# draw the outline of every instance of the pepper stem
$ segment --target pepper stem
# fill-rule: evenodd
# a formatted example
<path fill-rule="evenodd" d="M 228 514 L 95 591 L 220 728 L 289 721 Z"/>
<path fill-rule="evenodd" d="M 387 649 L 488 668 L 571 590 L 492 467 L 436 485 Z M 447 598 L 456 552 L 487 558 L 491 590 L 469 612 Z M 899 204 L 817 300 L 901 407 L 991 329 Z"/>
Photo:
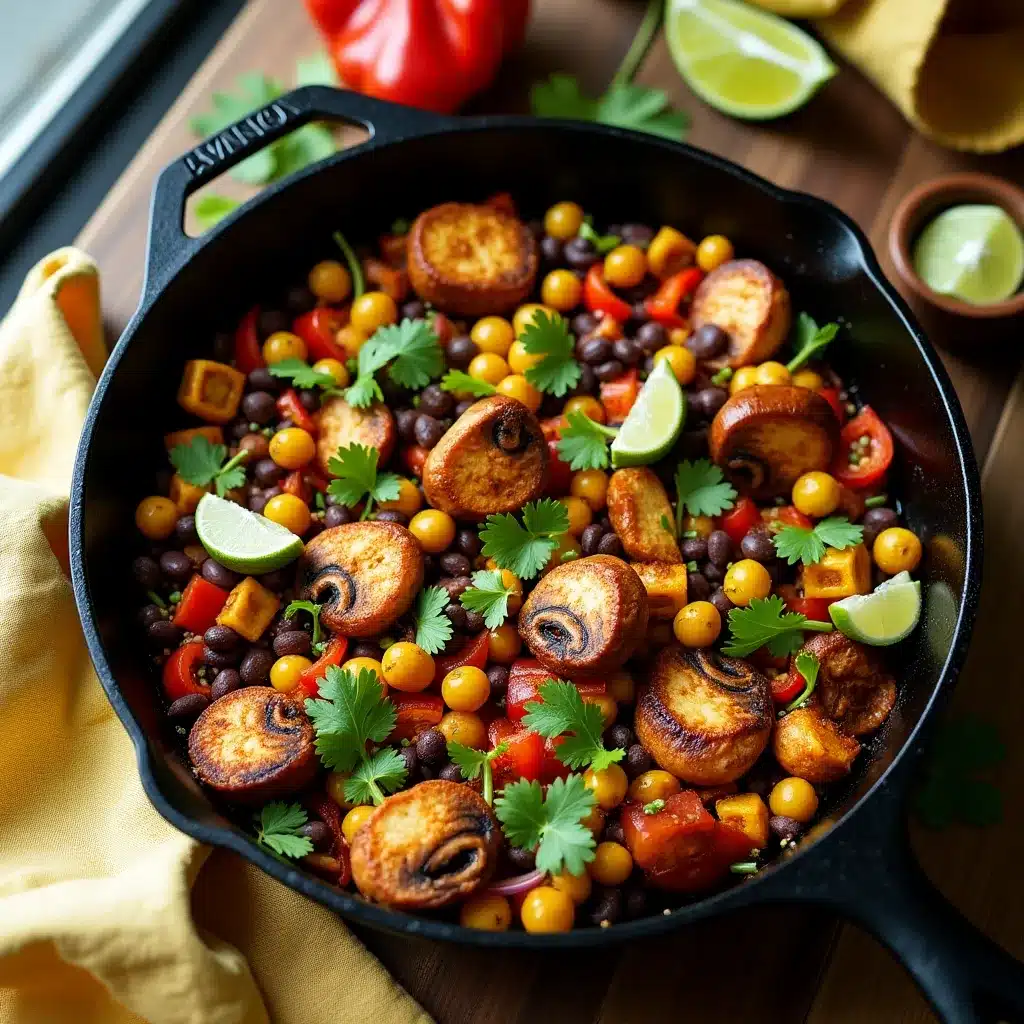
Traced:
<path fill-rule="evenodd" d="M 625 56 L 610 83 L 611 88 L 628 84 L 632 81 L 655 38 L 664 16 L 665 0 L 648 0 L 647 8 L 631 44 Z"/>

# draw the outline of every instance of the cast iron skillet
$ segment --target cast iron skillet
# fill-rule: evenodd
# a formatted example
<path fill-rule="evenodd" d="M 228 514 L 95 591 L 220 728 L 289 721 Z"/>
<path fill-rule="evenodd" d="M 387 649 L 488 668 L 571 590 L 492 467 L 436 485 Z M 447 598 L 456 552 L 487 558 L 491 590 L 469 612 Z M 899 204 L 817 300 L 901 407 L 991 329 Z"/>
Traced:
<path fill-rule="evenodd" d="M 905 834 L 904 796 L 926 727 L 951 690 L 966 651 L 978 595 L 982 545 L 979 478 L 961 408 L 940 361 L 882 274 L 863 234 L 837 209 L 817 199 L 780 189 L 730 163 L 690 147 L 603 126 L 507 117 L 448 119 L 326 88 L 309 87 L 286 96 L 172 163 L 158 178 L 153 201 L 147 271 L 141 304 L 107 364 L 90 407 L 75 466 L 70 532 L 73 584 L 91 656 L 110 701 L 134 741 L 145 791 L 162 816 L 200 841 L 232 849 L 281 881 L 354 921 L 397 932 L 482 946 L 545 949 L 599 945 L 657 935 L 698 919 L 759 902 L 798 901 L 825 905 L 861 923 L 895 951 L 945 1021 L 1024 1018 L 1024 969 L 945 902 L 914 863 Z M 134 507 L 165 460 L 160 434 L 183 421 L 174 396 L 184 359 L 209 354 L 213 330 L 229 327 L 263 290 L 302 277 L 318 245 L 328 254 L 330 230 L 341 227 L 351 239 L 373 237 L 393 221 L 443 200 L 484 198 L 500 190 L 511 191 L 522 209 L 535 213 L 569 196 L 600 218 L 679 224 L 697 236 L 719 231 L 734 240 L 739 253 L 762 259 L 786 281 L 797 309 L 807 309 L 820 320 L 839 318 L 846 329 L 833 357 L 844 376 L 857 382 L 898 438 L 899 488 L 909 522 L 927 537 L 924 624 L 900 650 L 901 699 L 858 774 L 834 793 L 830 821 L 817 839 L 744 883 L 663 916 L 556 936 L 470 931 L 451 923 L 392 912 L 329 887 L 267 855 L 222 815 L 196 783 L 163 722 L 152 671 L 142 654 L 125 585 Z M 370 139 L 267 190 L 200 239 L 182 233 L 184 199 L 200 185 L 287 131 L 316 118 L 336 118 L 366 126 Z"/>

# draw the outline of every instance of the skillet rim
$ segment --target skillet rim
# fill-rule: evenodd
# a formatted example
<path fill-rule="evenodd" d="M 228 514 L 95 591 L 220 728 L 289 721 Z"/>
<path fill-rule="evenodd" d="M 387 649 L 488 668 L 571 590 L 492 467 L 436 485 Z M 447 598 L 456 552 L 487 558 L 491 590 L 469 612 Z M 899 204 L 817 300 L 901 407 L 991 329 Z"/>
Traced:
<path fill-rule="evenodd" d="M 820 892 L 801 893 L 798 876 L 784 871 L 842 835 L 847 843 L 856 843 L 855 821 L 881 792 L 898 793 L 920 748 L 922 733 L 948 695 L 964 663 L 980 593 L 982 532 L 980 476 L 968 427 L 948 373 L 902 297 L 884 275 L 866 235 L 842 210 L 822 198 L 778 186 L 727 159 L 689 145 L 619 128 L 583 122 L 515 116 L 485 116 L 436 120 L 424 114 L 421 128 L 388 137 L 382 121 L 379 135 L 369 123 L 370 138 L 268 187 L 198 239 L 182 235 L 180 252 L 154 252 L 153 203 L 146 256 L 146 271 L 139 305 L 112 351 L 98 381 L 85 418 L 73 472 L 69 518 L 69 541 L 73 590 L 90 657 L 104 691 L 132 741 L 143 789 L 158 813 L 180 831 L 201 842 L 235 852 L 277 880 L 349 920 L 387 932 L 479 947 L 545 950 L 605 946 L 666 933 L 692 921 L 766 901 L 820 901 Z M 676 158 L 694 161 L 764 193 L 782 205 L 806 207 L 843 227 L 856 247 L 856 267 L 886 301 L 919 352 L 951 425 L 966 507 L 964 589 L 947 657 L 917 721 L 882 773 L 820 840 L 804 844 L 791 856 L 779 858 L 747 881 L 671 911 L 604 928 L 582 928 L 555 935 L 472 930 L 454 923 L 395 912 L 367 902 L 278 861 L 237 828 L 208 825 L 179 812 L 163 794 L 153 768 L 154 757 L 144 731 L 121 694 L 100 639 L 86 577 L 83 502 L 93 431 L 107 390 L 125 352 L 160 295 L 191 258 L 230 229 L 240 218 L 256 214 L 282 191 L 308 177 L 383 149 L 428 136 L 511 130 L 595 135 L 667 151 Z"/>

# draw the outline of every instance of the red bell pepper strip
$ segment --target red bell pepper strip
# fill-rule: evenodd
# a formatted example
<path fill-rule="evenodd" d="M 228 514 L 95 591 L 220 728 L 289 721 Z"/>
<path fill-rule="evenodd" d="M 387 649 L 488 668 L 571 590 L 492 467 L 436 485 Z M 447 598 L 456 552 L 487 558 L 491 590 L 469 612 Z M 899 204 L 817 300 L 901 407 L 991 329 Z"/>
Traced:
<path fill-rule="evenodd" d="M 332 844 L 328 854 L 338 861 L 339 868 L 336 879 L 331 879 L 339 886 L 346 886 L 351 879 L 351 865 L 349 849 L 342 827 L 342 815 L 338 805 L 325 794 L 319 793 L 307 794 L 303 801 L 307 811 L 319 818 L 328 826 L 332 835 Z"/>
<path fill-rule="evenodd" d="M 894 447 L 892 436 L 885 424 L 869 406 L 865 406 L 858 415 L 848 422 L 841 431 L 839 450 L 831 471 L 833 476 L 845 486 L 856 489 L 869 488 L 879 483 L 884 477 L 893 459 Z M 850 457 L 855 451 L 859 456 L 859 461 L 851 464 Z M 860 438 L 868 438 L 866 447 L 859 446 Z"/>
<path fill-rule="evenodd" d="M 294 319 L 291 330 L 306 343 L 310 364 L 325 358 L 336 359 L 344 363 L 348 357 L 344 349 L 335 339 L 336 333 L 344 324 L 345 318 L 338 309 L 328 306 L 314 308 Z"/>
<path fill-rule="evenodd" d="M 331 639 L 327 644 L 321 657 L 301 674 L 297 685 L 291 692 L 291 696 L 298 699 L 319 697 L 319 679 L 325 676 L 327 668 L 333 666 L 340 666 L 345 659 L 348 643 L 347 638 L 338 636 Z"/>
<path fill-rule="evenodd" d="M 772 678 L 770 685 L 772 700 L 776 703 L 785 705 L 791 703 L 804 690 L 806 683 L 804 679 L 794 668 L 787 673 L 777 675 Z"/>
<path fill-rule="evenodd" d="M 198 635 L 202 634 L 214 624 L 217 616 L 227 601 L 229 592 L 210 583 L 197 573 L 191 579 L 183 592 L 172 621 L 176 625 Z"/>
<path fill-rule="evenodd" d="M 296 426 L 312 434 L 316 434 L 316 425 L 313 419 L 303 405 L 296 391 L 290 388 L 279 396 L 276 403 L 279 415 L 283 419 L 288 419 Z"/>
<path fill-rule="evenodd" d="M 192 694 L 201 694 L 209 696 L 210 686 L 196 678 L 195 671 L 202 662 L 204 643 L 200 640 L 195 640 L 183 645 L 173 652 L 164 666 L 162 677 L 163 687 L 168 700 L 172 702 L 184 696 Z"/>
<path fill-rule="evenodd" d="M 819 598 L 810 598 L 801 596 L 796 587 L 790 584 L 779 586 L 776 591 L 783 599 L 787 609 L 804 615 L 809 619 L 826 622 L 830 621 L 828 609 L 835 599 Z"/>
<path fill-rule="evenodd" d="M 243 316 L 236 329 L 234 337 L 234 357 L 235 367 L 241 372 L 247 374 L 266 365 L 262 352 L 258 332 L 258 320 L 260 313 L 260 306 L 255 306 Z"/>
<path fill-rule="evenodd" d="M 632 315 L 632 308 L 627 302 L 616 295 L 605 281 L 602 262 L 598 262 L 591 266 L 584 281 L 583 294 L 584 303 L 590 312 L 605 314 L 622 323 Z"/>
<path fill-rule="evenodd" d="M 692 295 L 705 275 L 698 267 L 690 267 L 680 271 L 666 279 L 654 294 L 645 300 L 645 307 L 650 318 L 668 328 L 684 326 L 687 321 L 680 313 L 681 304 Z"/>
<path fill-rule="evenodd" d="M 520 779 L 531 781 L 539 779 L 544 758 L 544 740 L 540 735 L 515 724 L 507 718 L 497 718 L 487 727 L 491 750 L 503 743 L 509 744 L 507 751 L 493 761 L 495 788 Z"/>
<path fill-rule="evenodd" d="M 508 718 L 513 722 L 520 722 L 526 713 L 525 705 L 531 701 L 540 701 L 539 688 L 545 681 L 555 678 L 551 672 L 541 666 L 539 662 L 532 658 L 521 658 L 513 662 L 510 668 L 506 693 L 506 706 Z M 588 679 L 573 680 L 582 697 L 607 695 L 607 683 L 589 677 Z"/>
<path fill-rule="evenodd" d="M 397 716 L 396 725 L 389 738 L 391 742 L 404 739 L 413 740 L 422 733 L 439 724 L 444 716 L 444 705 L 440 696 L 434 694 L 418 693 L 408 693 L 392 691 L 388 695 L 397 707 Z"/>
<path fill-rule="evenodd" d="M 734 544 L 739 545 L 746 534 L 761 521 L 759 508 L 753 500 L 747 497 L 741 497 L 730 511 L 721 516 L 719 524 L 721 529 L 727 533 Z"/>
<path fill-rule="evenodd" d="M 452 652 L 435 657 L 435 671 L 434 682 L 441 682 L 446 674 L 456 668 L 471 666 L 482 669 L 487 662 L 490 634 L 486 630 L 472 637 L 466 637 L 458 649 Z"/>
<path fill-rule="evenodd" d="M 600 399 L 605 411 L 607 425 L 618 425 L 625 421 L 638 396 L 640 388 L 638 371 L 633 367 L 619 377 L 611 381 L 600 383 Z"/>
<path fill-rule="evenodd" d="M 760 510 L 760 518 L 767 527 L 770 534 L 776 533 L 781 529 L 788 526 L 794 526 L 806 529 L 813 527 L 813 521 L 793 506 L 788 504 L 787 506 L 774 506 L 766 508 Z"/>
<path fill-rule="evenodd" d="M 838 388 L 823 388 L 817 393 L 827 401 L 833 409 L 841 426 L 846 423 L 847 417 L 846 410 L 844 404 L 840 399 Z"/>

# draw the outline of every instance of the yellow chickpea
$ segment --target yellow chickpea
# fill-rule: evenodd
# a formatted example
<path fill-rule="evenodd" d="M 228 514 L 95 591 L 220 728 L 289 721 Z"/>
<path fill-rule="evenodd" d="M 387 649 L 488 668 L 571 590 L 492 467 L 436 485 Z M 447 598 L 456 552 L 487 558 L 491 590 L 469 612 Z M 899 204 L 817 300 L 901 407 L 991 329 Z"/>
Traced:
<path fill-rule="evenodd" d="M 705 237 L 698 245 L 696 253 L 696 263 L 705 273 L 709 273 L 717 267 L 733 258 L 734 250 L 732 243 L 723 235 L 711 235 Z"/>
<path fill-rule="evenodd" d="M 681 791 L 681 785 L 678 779 L 665 770 L 653 769 L 641 774 L 631 782 L 628 791 L 629 798 L 646 804 L 656 799 L 665 799 Z"/>
<path fill-rule="evenodd" d="M 382 664 L 380 660 L 365 656 L 348 659 L 342 666 L 343 671 L 349 672 L 356 676 L 362 671 L 368 671 L 373 673 L 377 678 L 378 682 L 385 683 Z"/>
<path fill-rule="evenodd" d="M 662 226 L 652 240 L 647 250 L 648 265 L 652 274 L 663 280 L 690 265 L 694 258 L 695 246 L 688 238 L 676 229 L 669 226 Z"/>
<path fill-rule="evenodd" d="M 573 903 L 579 905 L 588 899 L 592 890 L 592 879 L 585 869 L 581 875 L 574 875 L 566 871 L 550 876 L 550 885 L 557 890 L 569 896 Z"/>
<path fill-rule="evenodd" d="M 527 325 L 531 323 L 538 312 L 544 313 L 549 317 L 557 315 L 557 311 L 548 306 L 537 303 L 527 303 L 518 307 L 512 321 L 514 331 L 517 338 L 522 335 Z"/>
<path fill-rule="evenodd" d="M 287 694 L 296 688 L 303 673 L 312 666 L 312 660 L 300 655 L 286 655 L 277 659 L 272 666 L 270 672 L 270 680 L 272 687 Z"/>
<path fill-rule="evenodd" d="M 810 821 L 816 812 L 818 804 L 818 798 L 813 786 L 803 778 L 790 777 L 782 780 L 774 786 L 769 796 L 769 807 L 773 815 L 789 817 L 802 823 Z"/>
<path fill-rule="evenodd" d="M 549 886 L 539 886 L 527 893 L 523 901 L 520 912 L 521 921 L 525 930 L 530 933 L 557 933 L 570 931 L 573 927 L 575 912 L 575 906 L 570 896 L 566 893 Z"/>
<path fill-rule="evenodd" d="M 522 648 L 522 642 L 514 625 L 506 623 L 490 631 L 489 636 L 489 656 L 490 660 L 499 664 L 511 664 L 519 654 Z"/>
<path fill-rule="evenodd" d="M 277 331 L 270 335 L 264 343 L 262 349 L 263 357 L 267 364 L 273 365 L 286 359 L 296 359 L 305 361 L 308 351 L 305 341 L 299 336 L 287 331 Z"/>
<path fill-rule="evenodd" d="M 596 847 L 594 858 L 589 867 L 590 876 L 601 885 L 612 886 L 622 885 L 630 876 L 633 868 L 633 859 L 627 848 L 616 842 L 602 842 Z"/>
<path fill-rule="evenodd" d="M 484 892 L 467 900 L 460 908 L 460 924 L 464 927 L 486 931 L 507 931 L 511 925 L 512 909 L 509 900 L 501 894 Z"/>
<path fill-rule="evenodd" d="M 370 805 L 359 805 L 348 811 L 342 822 L 342 832 L 346 840 L 350 845 L 354 840 L 356 834 L 374 812 L 375 807 Z"/>
<path fill-rule="evenodd" d="M 741 391 L 753 386 L 757 383 L 757 367 L 749 366 L 745 366 L 736 370 L 729 382 L 729 390 L 731 395 L 734 395 Z"/>
<path fill-rule="evenodd" d="M 673 631 L 677 640 L 686 647 L 695 648 L 707 647 L 714 643 L 721 630 L 721 616 L 715 605 L 708 601 L 693 601 L 681 608 L 674 618 Z"/>
<path fill-rule="evenodd" d="M 581 395 L 568 399 L 563 409 L 563 414 L 567 417 L 572 412 L 581 412 L 594 422 L 603 424 L 605 420 L 605 413 L 604 408 L 598 399 L 590 395 Z"/>
<path fill-rule="evenodd" d="M 584 212 L 578 204 L 570 201 L 561 201 L 550 207 L 547 211 L 544 218 L 544 229 L 547 234 L 560 240 L 568 240 L 577 234 L 583 222 Z"/>
<path fill-rule="evenodd" d="M 316 264 L 309 272 L 307 284 L 309 288 L 317 298 L 329 303 L 339 303 L 344 301 L 349 295 L 351 288 L 351 279 L 348 269 L 336 260 L 327 260 Z"/>
<path fill-rule="evenodd" d="M 569 533 L 578 538 L 588 526 L 592 524 L 593 514 L 590 505 L 582 498 L 571 496 L 559 499 L 567 509 L 569 520 Z"/>
<path fill-rule="evenodd" d="M 350 310 L 350 324 L 368 337 L 381 327 L 395 323 L 398 318 L 398 310 L 394 298 L 382 291 L 368 291 L 353 301 Z"/>
<path fill-rule="evenodd" d="M 470 376 L 494 385 L 498 385 L 504 377 L 509 376 L 509 366 L 505 359 L 495 353 L 483 352 L 474 357 L 470 363 L 467 371 Z"/>
<path fill-rule="evenodd" d="M 406 478 L 399 478 L 399 495 L 396 499 L 380 502 L 378 506 L 380 510 L 397 511 L 411 518 L 422 508 L 422 496 L 418 487 L 410 480 Z"/>
<path fill-rule="evenodd" d="M 476 321 L 470 333 L 471 340 L 475 343 L 481 352 L 495 354 L 506 357 L 515 338 L 512 325 L 506 318 L 498 316 L 488 316 Z"/>
<path fill-rule="evenodd" d="M 557 269 L 548 273 L 543 280 L 541 288 L 541 297 L 544 304 L 549 306 L 560 312 L 569 312 L 579 305 L 582 295 L 582 284 L 578 277 L 571 271 L 566 269 Z"/>
<path fill-rule="evenodd" d="M 496 392 L 501 395 L 518 400 L 532 412 L 536 413 L 540 408 L 543 398 L 543 394 L 527 380 L 525 376 L 518 374 L 509 374 L 500 380 L 496 387 Z"/>
<path fill-rule="evenodd" d="M 603 269 L 606 282 L 613 287 L 624 288 L 634 287 L 642 282 L 647 271 L 647 260 L 643 250 L 633 244 L 624 244 L 616 247 L 605 257 Z"/>
<path fill-rule="evenodd" d="M 300 498 L 289 493 L 283 493 L 270 499 L 266 504 L 263 514 L 266 518 L 284 527 L 298 536 L 302 536 L 309 528 L 311 520 L 311 515 L 308 505 Z"/>
<path fill-rule="evenodd" d="M 595 803 L 591 810 L 585 818 L 581 819 L 581 824 L 591 832 L 596 840 L 600 837 L 603 832 L 606 821 L 606 813 Z"/>
<path fill-rule="evenodd" d="M 313 438 L 306 430 L 296 427 L 290 427 L 275 433 L 269 443 L 269 456 L 278 466 L 290 470 L 296 470 L 304 466 L 312 460 L 316 452 L 316 444 Z"/>
<path fill-rule="evenodd" d="M 613 763 L 606 768 L 596 771 L 589 769 L 584 775 L 584 784 L 587 789 L 591 790 L 598 805 L 605 811 L 611 810 L 621 804 L 627 793 L 629 780 L 622 768 Z"/>
<path fill-rule="evenodd" d="M 413 642 L 401 641 L 392 645 L 384 652 L 381 662 L 383 676 L 388 685 L 401 692 L 416 693 L 425 689 L 432 683 L 435 672 L 435 665 L 432 656 Z"/>
<path fill-rule="evenodd" d="M 570 490 L 571 495 L 583 499 L 595 513 L 606 507 L 609 478 L 606 472 L 599 469 L 592 470 L 582 470 L 575 473 L 571 479 Z"/>
<path fill-rule="evenodd" d="M 325 782 L 325 789 L 330 799 L 342 809 L 352 809 L 355 805 L 345 796 L 344 789 L 345 783 L 351 776 L 350 772 L 331 771 L 327 776 Z"/>
<path fill-rule="evenodd" d="M 523 586 L 521 580 L 513 573 L 507 569 L 500 569 L 500 573 L 503 586 L 511 592 L 508 599 L 508 612 L 511 616 L 517 614 L 522 605 Z"/>
<path fill-rule="evenodd" d="M 136 508 L 135 519 L 136 526 L 147 539 L 155 541 L 165 540 L 174 532 L 178 517 L 178 507 L 168 498 L 160 496 L 150 496 L 142 500 Z"/>
<path fill-rule="evenodd" d="M 771 590 L 772 582 L 768 571 L 762 564 L 751 559 L 743 559 L 732 564 L 726 571 L 723 588 L 727 597 L 737 606 L 746 607 L 756 598 L 766 598 Z"/>
<path fill-rule="evenodd" d="M 445 675 L 441 685 L 441 694 L 446 704 L 453 712 L 474 712 L 484 705 L 490 696 L 490 682 L 488 676 L 482 669 L 468 665 L 454 669 Z"/>
<path fill-rule="evenodd" d="M 872 551 L 875 562 L 882 571 L 891 575 L 904 571 L 913 572 L 919 564 L 922 556 L 922 543 L 912 531 L 902 527 L 891 527 L 879 533 L 873 544 Z"/>
<path fill-rule="evenodd" d="M 633 676 L 625 670 L 620 670 L 608 676 L 607 685 L 608 695 L 619 704 L 632 704 L 635 699 L 636 686 Z"/>
<path fill-rule="evenodd" d="M 446 713 L 437 727 L 448 742 L 457 742 L 475 749 L 486 749 L 488 742 L 486 728 L 479 716 L 472 712 L 458 711 L 453 710 Z"/>
<path fill-rule="evenodd" d="M 687 348 L 680 345 L 671 344 L 655 352 L 653 359 L 655 363 L 663 361 L 667 362 L 678 382 L 682 385 L 686 385 L 692 382 L 696 374 L 697 361 L 693 353 Z"/>
<path fill-rule="evenodd" d="M 787 385 L 791 383 L 791 377 L 785 365 L 774 361 L 767 361 L 757 366 L 755 370 L 755 384 L 760 385 Z"/>
<path fill-rule="evenodd" d="M 797 479 L 792 488 L 792 502 L 799 512 L 815 518 L 822 518 L 830 515 L 838 508 L 841 498 L 841 487 L 837 480 L 828 473 L 820 471 L 812 471 L 803 474 Z"/>
<path fill-rule="evenodd" d="M 517 340 L 513 342 L 508 351 L 507 360 L 510 369 L 516 374 L 524 374 L 529 369 L 535 366 L 544 358 L 543 353 L 532 354 L 527 352 L 523 343 Z"/>
<path fill-rule="evenodd" d="M 582 555 L 582 551 L 579 541 L 568 532 L 557 537 L 555 546 L 541 574 L 543 577 L 555 567 Z"/>
<path fill-rule="evenodd" d="M 689 514 L 683 517 L 682 526 L 683 532 L 687 533 L 691 532 L 695 533 L 700 537 L 707 539 L 714 530 L 715 526 L 712 518 L 705 515 L 694 516 Z"/>
<path fill-rule="evenodd" d="M 618 712 L 618 705 L 612 696 L 606 695 L 588 695 L 583 698 L 584 702 L 592 704 L 600 709 L 603 721 L 603 728 L 607 729 L 615 722 Z"/>
<path fill-rule="evenodd" d="M 344 363 L 337 359 L 331 358 L 324 358 L 313 364 L 313 371 L 331 376 L 337 388 L 346 388 L 350 382 L 350 374 Z"/>
<path fill-rule="evenodd" d="M 368 339 L 368 335 L 353 325 L 349 324 L 335 332 L 335 342 L 342 347 L 347 358 L 356 359 L 362 346 Z"/>
<path fill-rule="evenodd" d="M 820 391 L 824 386 L 824 381 L 821 375 L 814 371 L 809 369 L 801 369 L 792 375 L 791 382 L 794 386 L 816 391 Z"/>
<path fill-rule="evenodd" d="M 424 551 L 430 554 L 440 554 L 453 542 L 456 531 L 456 525 L 452 517 L 443 511 L 432 509 L 424 509 L 413 516 L 409 523 L 408 529 L 416 537 Z"/>

